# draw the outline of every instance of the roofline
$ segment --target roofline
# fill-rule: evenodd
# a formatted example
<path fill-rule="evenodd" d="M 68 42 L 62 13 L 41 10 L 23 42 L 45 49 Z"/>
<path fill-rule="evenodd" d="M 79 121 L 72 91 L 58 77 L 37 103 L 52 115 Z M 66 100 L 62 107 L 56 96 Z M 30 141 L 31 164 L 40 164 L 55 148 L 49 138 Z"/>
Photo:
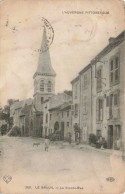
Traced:
<path fill-rule="evenodd" d="M 107 54 L 113 49 L 117 46 L 122 42 L 125 40 L 125 30 L 123 31 L 116 37 L 114 37 L 114 40 L 105 47 L 103 48 L 105 49 L 100 50 L 102 51 L 98 53 L 94 58 L 94 59 L 91 60 L 91 64 L 95 64 L 99 59 Z"/>
<path fill-rule="evenodd" d="M 79 75 L 73 79 L 70 83 L 72 84 L 77 81 L 79 80 Z"/>
<path fill-rule="evenodd" d="M 79 74 L 80 75 L 85 72 L 90 68 L 91 68 L 91 63 L 89 64 L 80 71 Z"/>
<path fill-rule="evenodd" d="M 48 73 L 45 73 L 35 72 L 33 76 L 33 78 L 34 80 L 37 75 L 48 76 L 56 77 L 56 73 L 52 74 Z"/>
<path fill-rule="evenodd" d="M 59 109 L 61 110 L 67 110 L 71 109 L 71 104 L 69 104 L 66 106 Z"/>
<path fill-rule="evenodd" d="M 60 104 L 59 106 L 51 108 L 48 110 L 50 111 L 58 109 L 62 106 Z"/>
<path fill-rule="evenodd" d="M 45 100 L 44 99 L 43 104 L 49 101 L 50 99 L 49 98 Z"/>
<path fill-rule="evenodd" d="M 90 62 L 90 64 L 89 64 L 80 71 L 78 76 L 73 79 L 70 83 L 72 84 L 79 80 L 79 75 L 80 75 L 86 71 L 91 67 L 91 65 L 95 64 L 100 58 L 108 53 L 122 42 L 125 40 L 125 30 L 123 31 L 116 37 L 114 37 L 114 40 L 101 50 Z"/>

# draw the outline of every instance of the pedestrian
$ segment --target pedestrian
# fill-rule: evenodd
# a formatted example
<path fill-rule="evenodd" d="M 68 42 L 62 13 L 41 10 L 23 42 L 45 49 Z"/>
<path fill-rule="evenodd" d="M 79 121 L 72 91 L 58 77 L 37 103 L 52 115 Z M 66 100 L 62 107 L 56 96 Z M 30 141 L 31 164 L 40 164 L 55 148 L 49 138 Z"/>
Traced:
<path fill-rule="evenodd" d="M 71 133 L 69 131 L 69 144 L 71 144 Z"/>
<path fill-rule="evenodd" d="M 120 150 L 120 145 L 121 143 L 119 138 L 117 138 L 117 150 Z"/>
<path fill-rule="evenodd" d="M 45 140 L 45 151 L 49 152 L 48 151 L 48 150 L 50 142 L 48 137 L 46 135 Z"/>

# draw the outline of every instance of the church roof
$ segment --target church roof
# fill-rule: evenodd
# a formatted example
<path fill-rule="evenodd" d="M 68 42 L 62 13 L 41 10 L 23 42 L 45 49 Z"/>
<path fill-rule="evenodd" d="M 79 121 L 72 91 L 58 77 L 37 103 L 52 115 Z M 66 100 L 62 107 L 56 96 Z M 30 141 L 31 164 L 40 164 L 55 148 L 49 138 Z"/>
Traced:
<path fill-rule="evenodd" d="M 32 104 L 33 100 L 30 98 L 20 101 L 18 101 L 14 103 L 14 108 L 15 110 L 18 109 L 22 108 L 25 104 L 30 105 Z"/>
<path fill-rule="evenodd" d="M 34 78 L 37 75 L 45 75 L 52 76 L 56 76 L 56 74 L 53 68 L 52 68 L 50 56 L 49 50 L 48 46 L 49 47 L 47 39 L 46 30 L 44 26 L 44 28 L 42 42 L 40 50 L 39 58 L 38 63 L 37 69 L 35 75 L 34 73 Z"/>

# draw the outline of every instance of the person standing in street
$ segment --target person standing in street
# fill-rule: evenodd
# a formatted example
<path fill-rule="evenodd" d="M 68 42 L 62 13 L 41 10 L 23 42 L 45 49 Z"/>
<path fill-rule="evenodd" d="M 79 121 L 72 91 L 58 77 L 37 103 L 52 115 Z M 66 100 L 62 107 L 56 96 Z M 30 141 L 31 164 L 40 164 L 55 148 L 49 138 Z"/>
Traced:
<path fill-rule="evenodd" d="M 69 131 L 69 144 L 71 144 L 71 133 Z"/>
<path fill-rule="evenodd" d="M 49 152 L 48 151 L 48 150 L 50 142 L 48 137 L 46 135 L 45 140 L 45 151 Z"/>

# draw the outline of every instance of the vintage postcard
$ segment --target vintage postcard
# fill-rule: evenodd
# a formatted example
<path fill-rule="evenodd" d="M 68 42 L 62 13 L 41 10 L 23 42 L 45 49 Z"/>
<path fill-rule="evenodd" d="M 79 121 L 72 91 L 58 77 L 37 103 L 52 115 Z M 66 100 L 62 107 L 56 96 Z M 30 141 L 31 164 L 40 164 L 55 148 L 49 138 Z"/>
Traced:
<path fill-rule="evenodd" d="M 26 0 L 0 0 L 0 194 L 91 194 L 120 194 L 125 193 L 125 116 L 124 112 L 125 108 L 125 0 Z"/>

